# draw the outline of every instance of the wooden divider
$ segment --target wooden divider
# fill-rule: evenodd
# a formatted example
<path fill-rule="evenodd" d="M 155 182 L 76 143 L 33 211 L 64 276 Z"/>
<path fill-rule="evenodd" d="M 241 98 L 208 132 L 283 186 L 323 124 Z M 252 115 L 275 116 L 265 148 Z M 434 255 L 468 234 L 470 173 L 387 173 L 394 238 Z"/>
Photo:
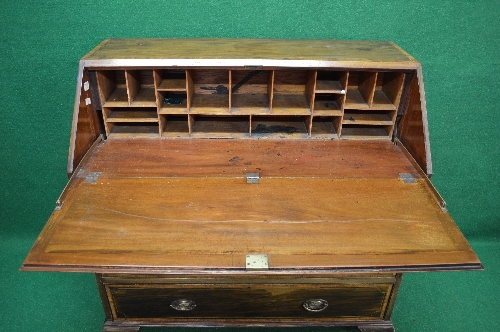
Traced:
<path fill-rule="evenodd" d="M 163 69 L 121 70 L 97 70 L 99 93 L 102 103 L 106 134 L 111 137 L 150 137 L 179 138 L 183 137 L 278 138 L 309 137 L 319 139 L 341 138 L 346 139 L 391 139 L 403 87 L 405 74 L 397 71 L 353 71 L 310 69 L 186 69 L 167 68 Z"/>

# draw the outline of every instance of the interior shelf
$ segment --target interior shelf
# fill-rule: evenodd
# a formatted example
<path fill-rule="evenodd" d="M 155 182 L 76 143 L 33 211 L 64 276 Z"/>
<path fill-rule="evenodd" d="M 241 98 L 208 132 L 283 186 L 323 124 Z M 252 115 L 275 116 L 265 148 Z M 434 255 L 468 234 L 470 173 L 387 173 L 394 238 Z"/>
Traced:
<path fill-rule="evenodd" d="M 253 114 L 254 115 L 270 114 L 269 101 L 267 94 L 233 94 L 231 102 L 231 114 L 249 115 Z"/>
<path fill-rule="evenodd" d="M 163 79 L 160 83 L 157 89 L 159 91 L 186 91 L 186 83 L 185 79 Z"/>
<path fill-rule="evenodd" d="M 276 94 L 273 96 L 272 115 L 308 115 L 312 113 L 310 109 L 305 95 L 280 94 Z"/>
<path fill-rule="evenodd" d="M 372 109 L 391 110 L 395 110 L 397 109 L 395 105 L 393 104 L 382 90 L 376 90 L 374 93 L 372 108 Z"/>
<path fill-rule="evenodd" d="M 314 116 L 312 123 L 311 137 L 316 138 L 326 138 L 324 139 L 338 138 L 338 134 L 336 128 L 338 125 L 339 119 L 338 117 L 324 116 Z"/>
<path fill-rule="evenodd" d="M 156 107 L 155 89 L 151 87 L 142 87 L 137 93 L 133 99 L 130 103 L 131 108 L 132 107 Z"/>
<path fill-rule="evenodd" d="M 193 120 L 191 137 L 208 138 L 233 138 L 249 136 L 249 116 L 199 116 L 193 116 Z"/>
<path fill-rule="evenodd" d="M 328 94 L 322 95 L 315 95 L 314 108 L 314 115 L 337 116 L 342 116 L 342 111 L 341 107 L 343 99 L 343 95 Z"/>
<path fill-rule="evenodd" d="M 364 99 L 359 90 L 352 89 L 348 89 L 346 94 L 346 98 L 344 106 L 344 109 L 357 109 L 366 110 L 370 109 L 370 107 L 365 99 Z"/>
<path fill-rule="evenodd" d="M 348 74 L 347 72 L 328 71 L 322 70 L 318 70 L 317 72 L 316 87 L 315 91 L 318 95 L 318 93 L 325 93 L 346 94 L 346 85 Z"/>
<path fill-rule="evenodd" d="M 96 72 L 99 89 L 99 94 L 103 107 L 156 107 L 156 103 L 155 90 L 152 70 L 102 70 Z"/>
<path fill-rule="evenodd" d="M 129 106 L 127 90 L 126 87 L 117 87 L 106 100 L 103 104 L 103 107 L 127 107 Z"/>
<path fill-rule="evenodd" d="M 311 116 L 269 116 L 265 117 L 253 116 L 251 123 L 252 126 L 251 133 L 253 137 L 282 138 L 308 138 L 308 128 L 307 123 Z"/>
<path fill-rule="evenodd" d="M 217 115 L 224 115 L 229 114 L 229 94 L 194 94 L 191 106 L 189 113 L 194 114 Z"/>
<path fill-rule="evenodd" d="M 390 139 L 388 131 L 390 130 L 389 126 L 381 126 L 359 125 L 353 125 L 346 124 L 342 126 L 341 139 Z"/>
<path fill-rule="evenodd" d="M 352 125 L 350 124 L 369 125 L 393 125 L 393 122 L 389 116 L 387 112 L 381 112 L 373 111 L 363 112 L 345 111 L 344 116 L 342 123 Z"/>
<path fill-rule="evenodd" d="M 108 138 L 158 138 L 159 136 L 157 123 L 115 123 L 112 128 L 108 134 Z"/>
<path fill-rule="evenodd" d="M 187 100 L 187 96 L 186 92 L 168 91 L 159 91 L 158 94 L 159 97 L 158 102 L 160 106 L 158 113 L 161 114 L 187 114 L 188 112 Z"/>
<path fill-rule="evenodd" d="M 182 138 L 189 137 L 188 115 L 160 115 L 160 128 L 161 136 L 167 138 Z"/>
<path fill-rule="evenodd" d="M 155 80 L 155 84 L 157 87 L 157 91 L 186 91 L 186 70 L 164 70 L 158 69 L 154 71 Z"/>
<path fill-rule="evenodd" d="M 318 93 L 334 93 L 345 94 L 345 89 L 343 89 L 340 83 L 341 82 L 336 81 L 318 80 L 316 83 L 316 88 L 315 92 Z"/>
<path fill-rule="evenodd" d="M 109 111 L 109 115 L 106 118 L 106 122 L 158 122 L 158 118 L 156 110 L 157 109 L 149 110 L 142 108 L 114 108 Z"/>

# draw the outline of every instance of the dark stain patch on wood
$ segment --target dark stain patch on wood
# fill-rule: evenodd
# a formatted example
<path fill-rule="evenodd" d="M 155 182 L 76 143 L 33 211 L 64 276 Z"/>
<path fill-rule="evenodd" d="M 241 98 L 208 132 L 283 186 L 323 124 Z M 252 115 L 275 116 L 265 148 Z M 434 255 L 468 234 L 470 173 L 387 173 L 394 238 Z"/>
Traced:
<path fill-rule="evenodd" d="M 213 94 L 229 94 L 229 91 L 227 87 L 223 85 L 219 85 L 215 87 L 200 87 L 200 89 L 205 90 L 209 90 L 214 91 Z"/>
<path fill-rule="evenodd" d="M 228 161 L 230 162 L 236 162 L 240 160 L 241 158 L 239 156 L 235 156 Z"/>
<path fill-rule="evenodd" d="M 169 97 L 171 98 L 165 98 L 164 102 L 165 104 L 178 105 L 182 104 L 185 99 L 186 98 L 173 97 Z"/>

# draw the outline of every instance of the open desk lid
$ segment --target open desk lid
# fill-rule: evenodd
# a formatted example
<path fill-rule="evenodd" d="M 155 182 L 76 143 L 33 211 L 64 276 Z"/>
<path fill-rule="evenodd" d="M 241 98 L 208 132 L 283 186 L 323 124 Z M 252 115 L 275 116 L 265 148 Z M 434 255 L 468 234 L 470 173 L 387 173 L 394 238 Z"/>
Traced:
<path fill-rule="evenodd" d="M 270 273 L 316 270 L 328 272 L 337 271 L 416 271 L 482 268 L 480 262 L 447 212 L 441 209 L 419 173 L 401 150 L 390 141 L 213 140 L 160 140 L 120 139 L 103 142 L 94 150 L 72 182 L 61 208 L 55 211 L 23 264 L 23 270 L 102 272 L 136 272 L 140 273 L 185 272 L 211 273 L 219 271 L 245 273 L 246 254 L 268 254 Z M 248 184 L 245 177 L 248 172 L 260 173 L 259 184 Z"/>

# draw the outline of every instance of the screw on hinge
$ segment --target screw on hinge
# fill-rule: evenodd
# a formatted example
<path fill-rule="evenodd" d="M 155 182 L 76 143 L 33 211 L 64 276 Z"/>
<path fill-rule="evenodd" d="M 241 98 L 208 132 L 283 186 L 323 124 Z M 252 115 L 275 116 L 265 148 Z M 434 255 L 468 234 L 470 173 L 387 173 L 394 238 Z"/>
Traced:
<path fill-rule="evenodd" d="M 260 179 L 260 174 L 258 173 L 246 173 L 246 180 L 248 184 L 258 184 Z"/>
<path fill-rule="evenodd" d="M 416 183 L 415 179 L 413 175 L 408 173 L 399 173 L 400 177 L 403 181 L 404 183 L 408 184 L 412 184 Z"/>

